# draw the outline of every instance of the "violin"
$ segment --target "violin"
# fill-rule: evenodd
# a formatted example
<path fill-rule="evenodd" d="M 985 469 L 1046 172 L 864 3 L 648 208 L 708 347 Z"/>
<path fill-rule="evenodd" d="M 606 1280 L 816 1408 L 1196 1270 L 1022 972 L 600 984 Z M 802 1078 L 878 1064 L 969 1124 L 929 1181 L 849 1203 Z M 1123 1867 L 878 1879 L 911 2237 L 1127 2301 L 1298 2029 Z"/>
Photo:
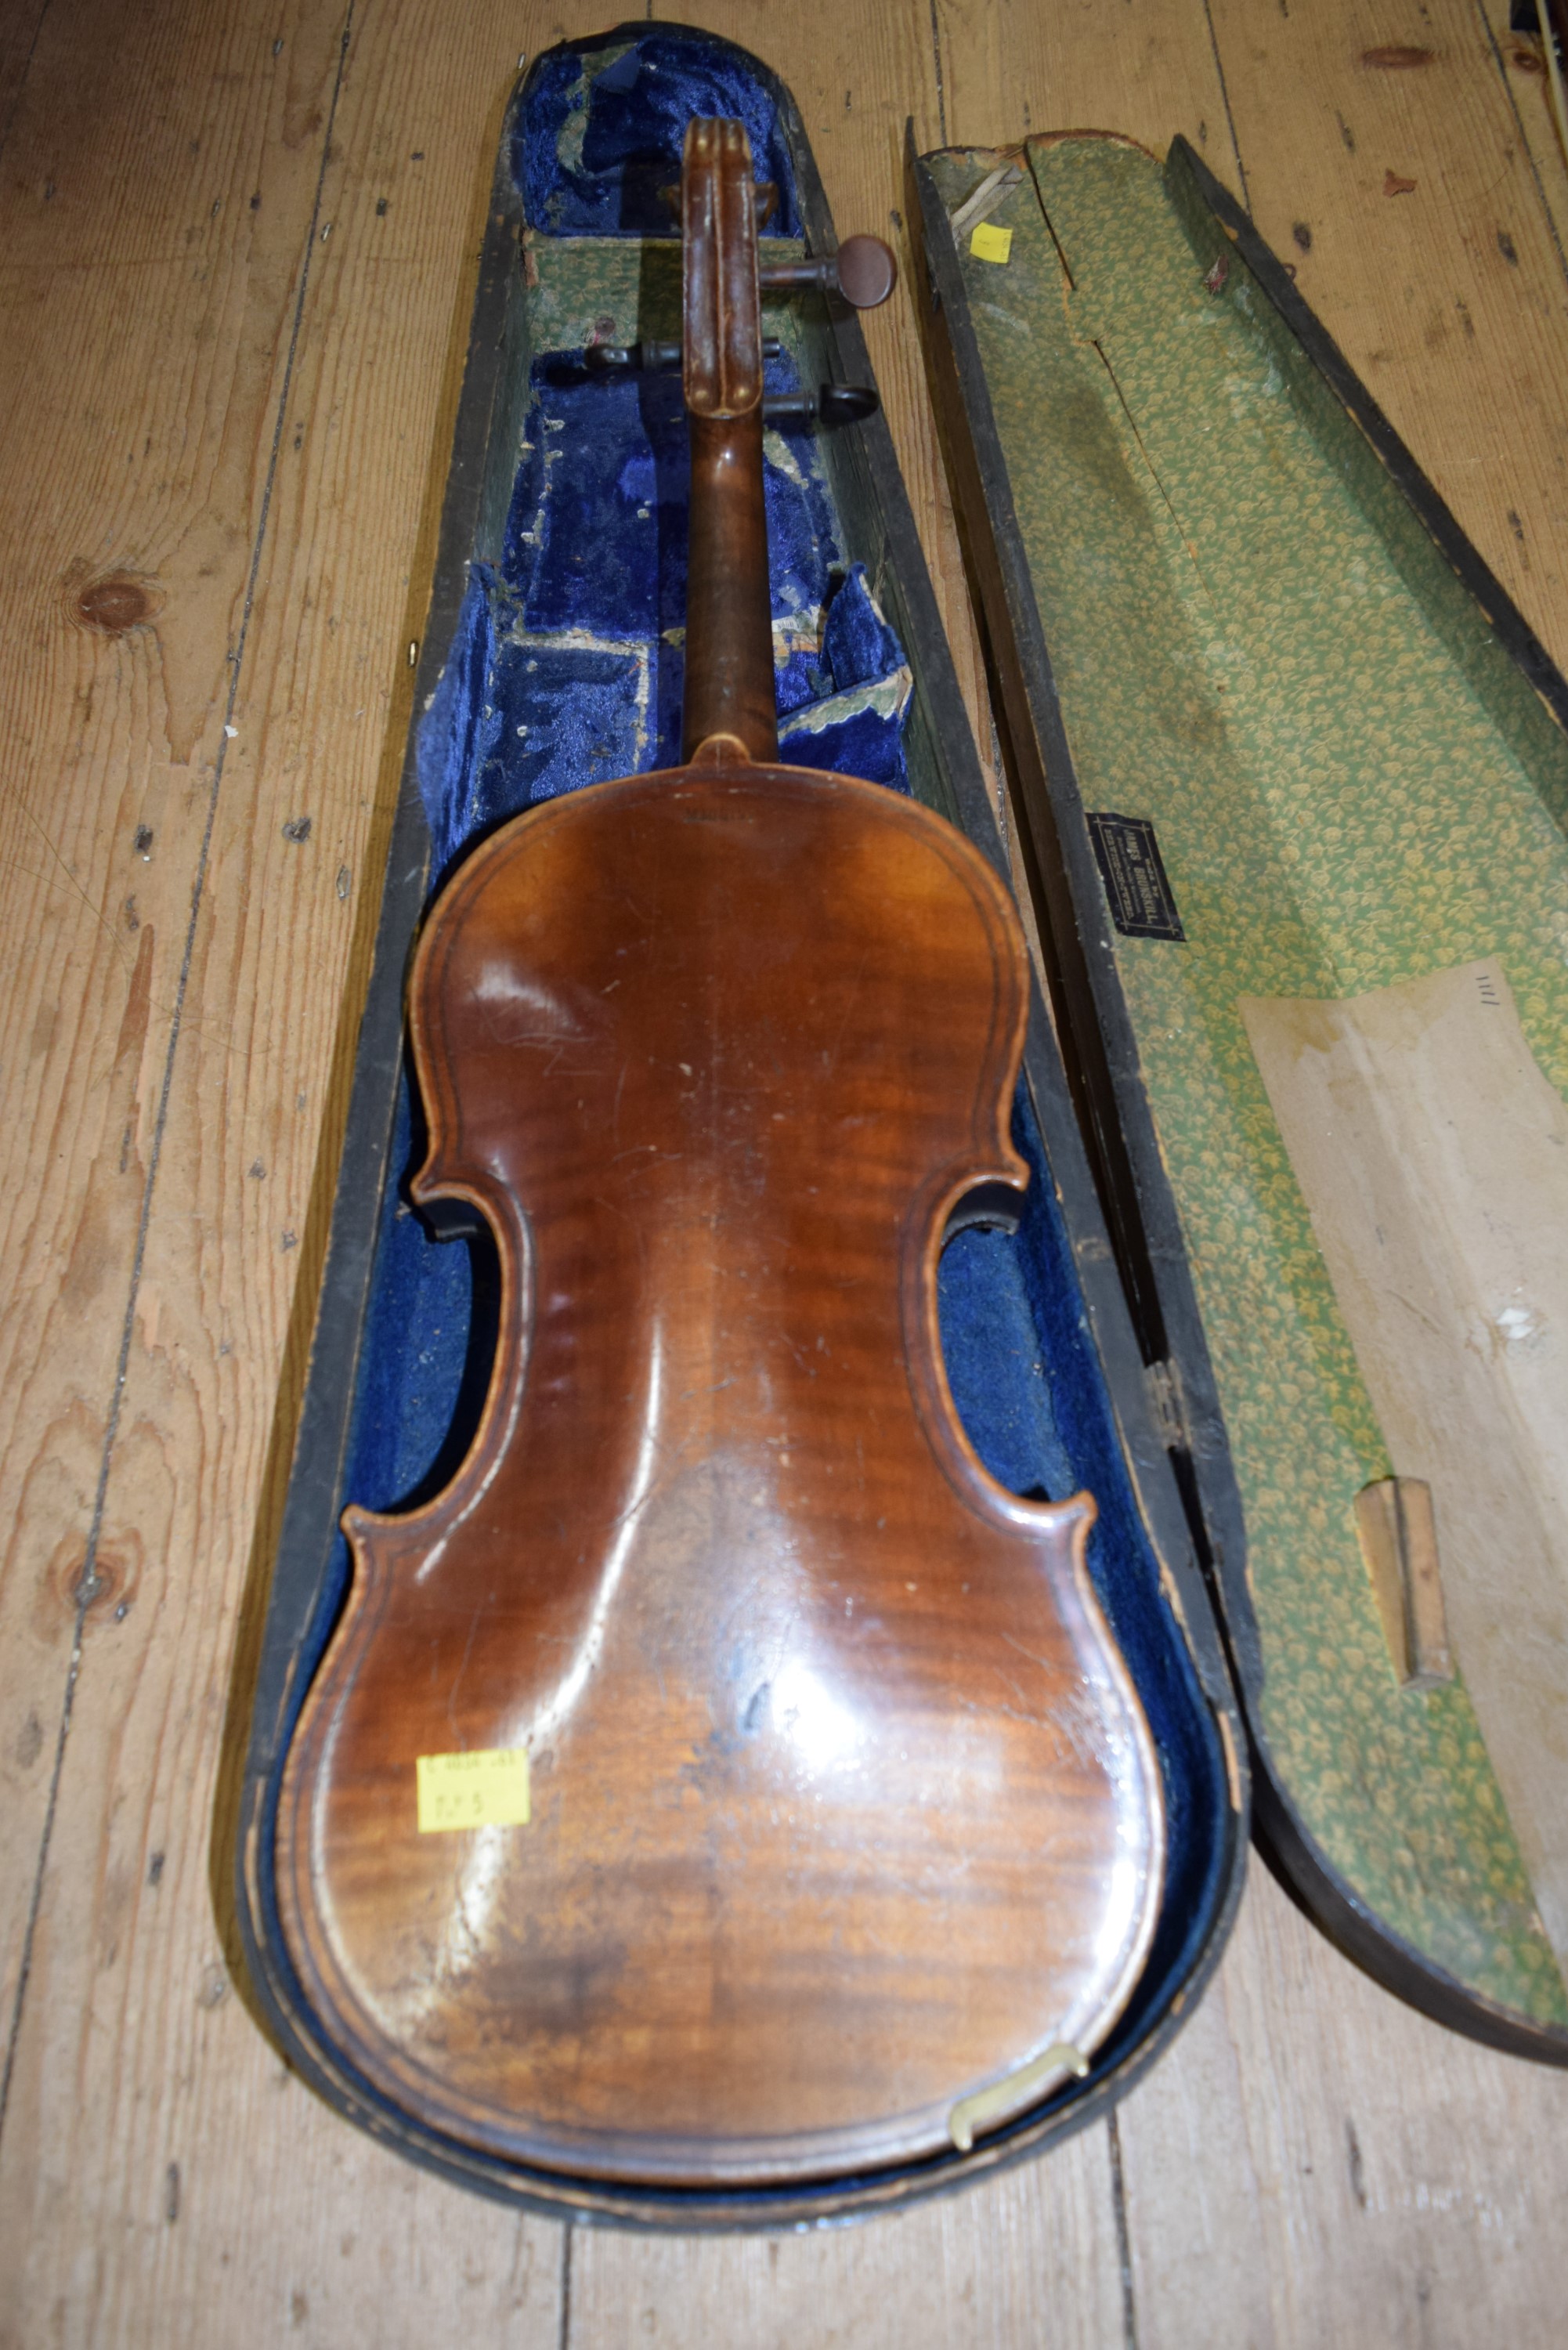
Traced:
<path fill-rule="evenodd" d="M 1029 1001 L 1025 946 L 1003 884 L 950 822 L 877 785 L 778 764 L 764 512 L 757 196 L 742 125 L 693 120 L 684 145 L 682 376 L 692 456 L 682 766 L 594 785 L 524 812 L 471 853 L 428 912 L 409 981 L 408 1025 L 431 1143 L 413 1198 L 482 1217 L 500 1254 L 499 1340 L 480 1429 L 447 1490 L 403 1515 L 347 1510 L 352 1586 L 292 1734 L 275 1823 L 275 1879 L 291 1962 L 333 2059 L 423 2129 L 521 2167 L 691 2189 L 826 2178 L 965 2149 L 1083 2072 L 1128 1997 L 1154 1931 L 1165 1837 L 1158 1770 L 1143 1712 L 1085 1573 L 1093 1499 L 1021 1500 L 985 1472 L 954 1412 L 938 1334 L 937 1263 L 949 1228 L 1028 1181 L 1007 1131 Z"/>

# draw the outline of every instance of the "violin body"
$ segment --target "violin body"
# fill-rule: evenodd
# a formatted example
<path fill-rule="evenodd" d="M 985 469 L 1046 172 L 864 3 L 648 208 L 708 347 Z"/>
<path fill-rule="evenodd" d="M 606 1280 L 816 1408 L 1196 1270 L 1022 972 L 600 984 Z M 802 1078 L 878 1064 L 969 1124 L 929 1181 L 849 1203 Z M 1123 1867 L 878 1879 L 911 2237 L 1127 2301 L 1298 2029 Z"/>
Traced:
<path fill-rule="evenodd" d="M 873 785 L 722 758 L 555 802 L 510 824 L 461 869 L 423 936 L 410 989 L 412 1035 L 432 1141 L 415 1197 L 470 1202 L 497 1236 L 504 1296 L 494 1381 L 472 1456 L 441 1497 L 401 1518 L 349 1512 L 355 1586 L 295 1737 L 277 1824 L 277 1888 L 295 1963 L 335 2045 L 374 2086 L 437 2131 L 523 2162 L 668 2184 L 793 2178 L 889 2162 L 948 2145 L 955 2102 L 1101 2035 L 1128 1991 L 1150 1934 L 1161 1861 L 1158 1773 L 1141 1712 L 1086 1583 L 1082 1556 L 1093 1504 L 1020 1502 L 980 1467 L 948 1397 L 937 1329 L 936 1263 L 950 1215 L 975 1184 L 1023 1184 L 1004 1126 L 1022 1045 L 1027 981 L 1016 917 L 990 868 L 950 826 Z M 420 1834 L 415 1758 L 521 1747 L 532 1756 L 528 1824 Z"/>
<path fill-rule="evenodd" d="M 1147 1952 L 1160 1894 L 1164 1814 L 1148 1731 L 1084 1569 L 1093 1501 L 1020 1501 L 987 1476 L 956 1418 L 940 1350 L 937 1260 L 955 1216 L 1018 1194 L 1027 1174 L 1006 1133 L 1029 1002 L 1024 942 L 1005 888 L 943 819 L 874 785 L 778 764 L 763 481 L 763 386 L 753 161 L 741 123 L 693 121 L 683 164 L 683 386 L 692 443 L 682 768 L 583 790 L 518 816 L 464 862 L 431 910 L 410 974 L 409 1027 L 431 1141 L 415 1200 L 489 1226 L 502 1268 L 496 1359 L 477 1439 L 448 1490 L 400 1517 L 347 1512 L 354 1583 L 295 1731 L 281 1783 L 273 1863 L 284 1936 L 322 2040 L 360 2079 L 427 2131 L 504 2161 L 576 2177 L 709 2189 L 840 2176 L 935 2155 L 1041 2102 L 1110 2029 Z"/>

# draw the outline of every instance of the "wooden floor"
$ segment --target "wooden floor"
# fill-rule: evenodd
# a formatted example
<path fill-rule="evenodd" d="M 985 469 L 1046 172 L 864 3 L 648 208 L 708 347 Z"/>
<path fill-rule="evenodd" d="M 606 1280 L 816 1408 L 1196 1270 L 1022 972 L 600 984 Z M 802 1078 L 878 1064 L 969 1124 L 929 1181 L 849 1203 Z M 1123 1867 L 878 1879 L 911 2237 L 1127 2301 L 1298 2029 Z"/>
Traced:
<path fill-rule="evenodd" d="M 1168 2060 L 1106 2126 L 994 2185 L 905 2217 L 819 2238 L 659 2241 L 521 2220 L 418 2174 L 337 2122 L 288 2075 L 247 2012 L 213 1893 L 228 1866 L 213 1822 L 233 1659 L 257 1607 L 302 1358 L 387 813 L 399 764 L 492 157 L 518 57 L 605 20 L 586 5 L 470 0 L 0 0 L 0 1214 L 6 1263 L 0 1335 L 0 2350 L 80 2345 L 607 2350 L 624 2345 L 1266 2350 L 1339 2345 L 1532 2350 L 1568 2341 L 1568 2079 L 1472 2048 L 1404 2011 L 1326 1948 L 1257 1866 L 1223 1971 Z M 841 228 L 898 229 L 904 117 L 922 144 L 999 142 L 1045 127 L 1115 128 L 1158 147 L 1182 130 L 1239 192 L 1561 663 L 1568 658 L 1568 176 L 1552 138 L 1539 49 L 1508 33 L 1505 0 L 670 0 L 775 64 L 800 99 Z M 992 739 L 908 303 L 870 320 L 875 359 L 982 743 Z"/>

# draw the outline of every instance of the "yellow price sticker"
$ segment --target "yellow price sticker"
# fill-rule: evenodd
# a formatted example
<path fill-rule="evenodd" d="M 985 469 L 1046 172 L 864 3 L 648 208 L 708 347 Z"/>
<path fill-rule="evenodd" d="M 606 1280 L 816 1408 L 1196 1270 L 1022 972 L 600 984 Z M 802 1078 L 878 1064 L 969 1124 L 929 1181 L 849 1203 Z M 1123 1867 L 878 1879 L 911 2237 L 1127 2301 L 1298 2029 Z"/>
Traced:
<path fill-rule="evenodd" d="M 527 1749 L 510 1749 L 418 1756 L 416 1762 L 419 1833 L 527 1824 L 531 1816 Z"/>
<path fill-rule="evenodd" d="M 975 227 L 971 237 L 970 249 L 974 256 L 993 264 L 1005 265 L 1010 261 L 1013 230 L 983 222 Z"/>

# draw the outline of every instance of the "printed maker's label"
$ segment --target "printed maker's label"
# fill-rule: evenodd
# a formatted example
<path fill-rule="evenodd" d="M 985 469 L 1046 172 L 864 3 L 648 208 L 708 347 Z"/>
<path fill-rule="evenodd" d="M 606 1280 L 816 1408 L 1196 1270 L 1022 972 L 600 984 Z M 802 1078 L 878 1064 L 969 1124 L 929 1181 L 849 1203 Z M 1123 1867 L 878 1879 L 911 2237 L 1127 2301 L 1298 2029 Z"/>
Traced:
<path fill-rule="evenodd" d="M 1087 812 L 1086 819 L 1116 929 L 1125 936 L 1185 942 L 1186 938 L 1150 820 L 1106 812 Z"/>
<path fill-rule="evenodd" d="M 416 1759 L 419 1833 L 527 1824 L 530 1818 L 528 1753 L 525 1748 L 424 1755 Z"/>

